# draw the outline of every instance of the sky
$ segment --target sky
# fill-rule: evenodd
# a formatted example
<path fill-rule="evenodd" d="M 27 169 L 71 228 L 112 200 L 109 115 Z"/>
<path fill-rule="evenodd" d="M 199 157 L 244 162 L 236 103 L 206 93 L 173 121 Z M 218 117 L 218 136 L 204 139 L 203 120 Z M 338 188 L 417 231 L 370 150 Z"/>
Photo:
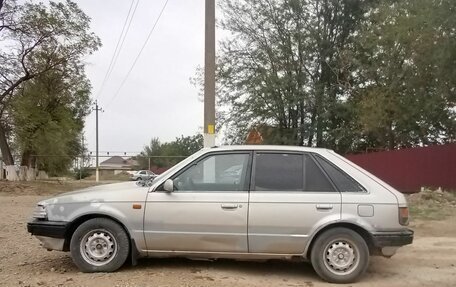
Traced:
<path fill-rule="evenodd" d="M 182 135 L 189 136 L 201 132 L 203 124 L 203 105 L 198 96 L 198 89 L 190 83 L 190 78 L 194 77 L 197 67 L 204 67 L 204 0 L 170 0 L 137 63 L 118 95 L 113 99 L 114 95 L 119 88 L 159 14 L 166 0 L 140 0 L 125 42 L 113 71 L 100 93 L 102 83 L 107 71 L 131 3 L 131 1 L 123 0 L 110 1 L 74 0 L 91 19 L 92 30 L 101 40 L 103 46 L 92 55 L 86 58 L 86 72 L 92 84 L 92 97 L 97 100 L 104 112 L 99 113 L 99 153 L 114 152 L 140 152 L 152 137 L 157 137 L 163 142 L 170 141 Z M 95 151 L 95 112 L 86 118 L 85 137 L 89 151 Z"/>

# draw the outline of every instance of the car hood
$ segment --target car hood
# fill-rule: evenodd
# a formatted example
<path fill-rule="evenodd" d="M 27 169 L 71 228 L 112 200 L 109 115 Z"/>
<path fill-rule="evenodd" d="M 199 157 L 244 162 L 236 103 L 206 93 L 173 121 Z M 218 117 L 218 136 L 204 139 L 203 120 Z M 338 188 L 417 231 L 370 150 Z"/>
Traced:
<path fill-rule="evenodd" d="M 139 202 L 144 202 L 146 199 L 148 188 L 146 187 L 139 187 L 133 182 L 126 182 L 124 183 L 118 183 L 95 186 L 75 191 L 64 193 L 54 197 L 39 202 L 38 204 L 43 205 L 65 204 L 80 203 L 86 202 L 90 203 L 99 202 L 128 202 L 132 201 Z"/>

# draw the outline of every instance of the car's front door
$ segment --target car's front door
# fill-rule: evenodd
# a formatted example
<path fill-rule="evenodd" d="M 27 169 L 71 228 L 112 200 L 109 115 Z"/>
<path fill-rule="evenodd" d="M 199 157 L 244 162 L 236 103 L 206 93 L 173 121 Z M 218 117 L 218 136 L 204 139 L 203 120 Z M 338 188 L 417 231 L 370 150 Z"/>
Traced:
<path fill-rule="evenodd" d="M 253 171 L 249 207 L 248 238 L 249 236 L 249 252 L 256 253 L 299 254 L 303 253 L 311 233 L 315 228 L 327 222 L 340 220 L 341 196 L 311 156 L 307 154 L 287 152 L 256 152 L 254 156 Z"/>
<path fill-rule="evenodd" d="M 147 249 L 151 251 L 212 252 L 248 252 L 247 235 L 248 194 L 251 164 L 251 152 L 213 153 L 198 159 L 172 176 L 175 188 L 174 192 L 168 193 L 159 188 L 155 192 L 148 193 L 144 221 L 144 227 Z"/>

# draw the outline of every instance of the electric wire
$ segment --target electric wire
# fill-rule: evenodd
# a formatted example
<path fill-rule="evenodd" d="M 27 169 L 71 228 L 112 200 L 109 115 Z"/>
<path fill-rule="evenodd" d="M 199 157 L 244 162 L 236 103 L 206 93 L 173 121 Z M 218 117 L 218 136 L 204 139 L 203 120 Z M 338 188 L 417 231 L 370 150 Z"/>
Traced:
<path fill-rule="evenodd" d="M 105 106 L 106 108 L 116 99 L 120 92 L 122 88 L 125 84 L 132 71 L 136 65 L 147 44 L 157 25 L 160 20 L 167 5 L 169 1 L 170 0 L 166 0 L 156 20 L 150 30 L 147 37 L 144 42 L 139 52 L 135 58 L 131 66 L 116 92 L 114 94 L 110 101 Z"/>
<path fill-rule="evenodd" d="M 121 51 L 132 21 L 136 11 L 139 1 L 137 1 L 135 7 L 133 8 L 133 5 L 135 2 L 135 0 L 132 0 L 126 17 L 120 34 L 116 44 L 116 46 L 103 80 L 98 93 L 95 99 L 98 99 L 102 94 L 104 88 L 116 64 Z M 132 13 L 132 7 L 133 11 Z"/>

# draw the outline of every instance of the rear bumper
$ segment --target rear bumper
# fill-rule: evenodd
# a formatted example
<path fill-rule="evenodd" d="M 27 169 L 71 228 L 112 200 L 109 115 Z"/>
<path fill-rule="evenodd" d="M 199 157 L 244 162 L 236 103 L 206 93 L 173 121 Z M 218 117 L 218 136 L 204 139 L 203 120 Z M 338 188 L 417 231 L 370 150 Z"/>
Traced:
<path fill-rule="evenodd" d="M 27 229 L 30 234 L 37 236 L 41 236 L 55 238 L 59 238 L 63 239 L 69 226 L 69 222 L 46 221 L 42 221 L 34 220 L 34 221 L 27 223 Z"/>
<path fill-rule="evenodd" d="M 398 247 L 410 244 L 414 241 L 413 240 L 414 232 L 408 228 L 404 230 L 391 232 L 381 232 L 371 233 L 372 237 L 374 246 L 379 248 L 388 247 Z"/>

